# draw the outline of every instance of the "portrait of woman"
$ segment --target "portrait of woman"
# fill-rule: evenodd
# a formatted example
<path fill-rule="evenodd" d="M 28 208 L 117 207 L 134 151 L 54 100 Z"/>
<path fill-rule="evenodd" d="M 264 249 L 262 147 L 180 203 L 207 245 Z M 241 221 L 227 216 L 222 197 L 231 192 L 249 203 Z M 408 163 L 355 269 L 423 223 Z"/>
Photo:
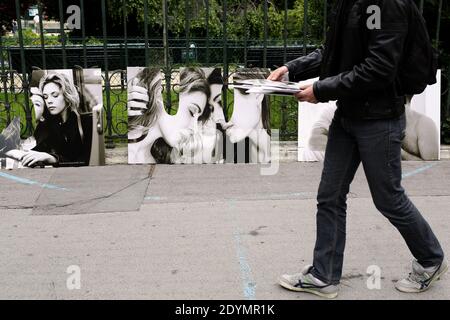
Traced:
<path fill-rule="evenodd" d="M 176 115 L 169 115 L 163 105 L 161 81 L 162 77 L 159 69 L 142 68 L 128 68 L 129 75 L 128 100 L 129 129 L 128 154 L 129 163 L 203 163 L 203 146 L 204 142 L 202 136 L 204 125 L 210 121 L 212 112 L 209 102 L 211 94 L 209 85 L 204 72 L 199 68 L 184 68 L 180 70 L 179 95 L 179 105 Z M 215 136 L 215 122 L 214 127 L 214 138 Z"/>
<path fill-rule="evenodd" d="M 270 111 L 268 98 L 263 94 L 246 93 L 245 89 L 236 88 L 234 91 L 234 97 L 233 112 L 230 120 L 227 124 L 226 134 L 231 143 L 238 143 L 249 137 L 250 142 L 250 162 L 265 163 L 270 162 L 270 137 L 271 133 L 270 126 Z M 239 84 L 239 80 L 258 79 L 266 79 L 269 72 L 263 69 L 254 68 L 250 69 L 239 69 L 233 76 L 233 83 Z"/>
<path fill-rule="evenodd" d="M 86 96 L 80 97 L 80 92 L 71 79 L 72 70 L 44 71 L 40 70 L 33 75 L 40 77 L 37 87 L 32 87 L 30 91 L 35 114 L 36 124 L 33 136 L 35 140 L 35 146 L 30 150 L 16 150 L 12 153 L 22 166 L 30 167 L 50 165 L 55 166 L 85 166 L 90 165 L 93 128 L 93 112 L 101 112 L 102 105 L 98 98 L 86 92 Z M 90 112 L 80 113 L 80 99 L 89 100 Z"/>

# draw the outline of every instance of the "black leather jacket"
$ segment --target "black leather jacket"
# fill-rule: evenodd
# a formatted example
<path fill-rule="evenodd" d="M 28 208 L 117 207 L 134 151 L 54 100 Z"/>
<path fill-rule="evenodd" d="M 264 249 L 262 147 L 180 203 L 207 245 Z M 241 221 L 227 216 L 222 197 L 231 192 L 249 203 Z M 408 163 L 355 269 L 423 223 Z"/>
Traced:
<path fill-rule="evenodd" d="M 313 84 L 314 93 L 319 102 L 326 102 L 332 100 L 337 100 L 338 112 L 347 117 L 361 119 L 377 119 L 397 117 L 404 112 L 405 97 L 402 93 L 396 77 L 399 63 L 404 55 L 403 49 L 408 30 L 408 24 L 416 22 L 409 19 L 414 3 L 410 0 L 354 0 L 350 6 L 350 10 L 347 17 L 335 17 L 330 25 L 325 46 L 316 50 L 310 54 L 285 63 L 289 70 L 290 80 L 297 81 L 304 80 L 308 78 L 320 76 L 320 80 Z M 367 26 L 367 19 L 373 14 L 366 11 L 370 5 L 378 5 L 381 10 L 381 28 L 370 30 Z M 339 42 L 331 48 L 329 39 L 338 21 L 345 22 L 340 25 Z M 340 58 L 333 60 L 332 56 Z"/>

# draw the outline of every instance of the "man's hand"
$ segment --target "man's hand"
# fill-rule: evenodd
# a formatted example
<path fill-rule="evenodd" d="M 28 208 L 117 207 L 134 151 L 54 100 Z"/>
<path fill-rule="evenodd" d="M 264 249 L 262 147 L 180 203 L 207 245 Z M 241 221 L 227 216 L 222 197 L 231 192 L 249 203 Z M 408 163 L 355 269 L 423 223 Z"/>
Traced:
<path fill-rule="evenodd" d="M 285 66 L 281 66 L 283 67 L 278 68 L 271 73 L 267 79 L 269 80 L 276 81 L 281 81 L 284 76 L 288 71 L 288 68 Z"/>
<path fill-rule="evenodd" d="M 22 157 L 22 165 L 30 167 L 34 166 L 37 162 L 42 162 L 46 164 L 54 164 L 58 161 L 53 156 L 44 152 L 30 151 Z"/>
<path fill-rule="evenodd" d="M 313 85 L 305 85 L 307 86 L 302 86 L 300 89 L 302 90 L 298 93 L 297 93 L 294 95 L 299 101 L 313 103 L 313 104 L 317 104 L 318 102 L 314 94 L 313 87 Z"/>

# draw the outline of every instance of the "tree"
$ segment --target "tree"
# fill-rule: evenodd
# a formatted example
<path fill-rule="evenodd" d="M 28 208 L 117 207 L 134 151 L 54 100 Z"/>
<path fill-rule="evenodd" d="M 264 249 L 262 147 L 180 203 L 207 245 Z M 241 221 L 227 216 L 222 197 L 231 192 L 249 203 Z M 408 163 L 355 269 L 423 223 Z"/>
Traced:
<path fill-rule="evenodd" d="M 9 31 L 10 29 L 11 31 L 11 25 L 12 19 L 17 19 L 16 16 L 16 10 L 15 1 L 13 0 L 3 0 L 0 4 L 0 26 L 5 25 Z M 20 10 L 21 14 L 25 14 L 24 13 L 29 6 L 35 2 L 36 1 L 27 0 L 29 1 L 21 1 L 20 3 L 21 5 Z M 1 28 L 0 31 L 1 33 Z"/>
<path fill-rule="evenodd" d="M 262 39 L 264 27 L 264 6 L 262 1 L 250 0 L 227 0 L 227 27 L 229 39 L 244 39 L 245 33 L 249 39 Z M 186 33 L 186 23 L 189 27 L 189 33 L 191 37 L 204 37 L 206 33 L 206 8 L 204 0 L 170 0 L 168 4 L 169 28 L 169 37 L 183 37 Z M 284 0 L 279 0 L 268 1 L 268 36 L 272 39 L 282 39 L 284 30 Z M 300 38 L 303 33 L 303 0 L 289 0 L 288 5 L 288 37 L 293 38 Z M 209 0 L 209 37 L 218 38 L 222 37 L 223 27 L 223 21 L 222 0 Z M 162 6 L 162 0 L 147 0 L 148 15 L 147 20 L 150 34 L 161 36 L 163 27 Z M 322 19 L 323 6 L 321 1 L 310 1 L 309 13 L 310 39 L 322 35 L 323 17 Z M 144 0 L 126 1 L 127 18 L 137 22 L 140 27 L 130 30 L 130 35 L 136 33 L 141 35 L 144 27 Z M 121 26 L 123 19 L 123 0 L 108 0 L 108 11 L 114 26 Z M 244 11 L 248 15 L 245 21 Z M 188 23 L 185 22 L 188 17 Z"/>

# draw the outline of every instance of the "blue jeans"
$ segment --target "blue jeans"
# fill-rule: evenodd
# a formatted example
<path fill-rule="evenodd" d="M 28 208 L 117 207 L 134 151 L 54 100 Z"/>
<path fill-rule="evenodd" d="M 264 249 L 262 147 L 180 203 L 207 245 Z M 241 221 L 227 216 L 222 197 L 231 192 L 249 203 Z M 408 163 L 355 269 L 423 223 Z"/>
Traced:
<path fill-rule="evenodd" d="M 312 273 L 315 277 L 327 283 L 335 284 L 339 283 L 341 277 L 345 244 L 346 228 L 346 201 L 350 185 L 361 162 L 369 185 L 373 201 L 376 207 L 400 232 L 411 252 L 421 265 L 427 267 L 439 264 L 443 261 L 444 254 L 438 241 L 428 224 L 406 194 L 401 184 L 401 144 L 404 137 L 406 124 L 405 115 L 393 119 L 371 120 L 356 120 L 342 117 L 336 114 L 330 126 L 322 174 L 317 197 L 317 232 Z"/>

